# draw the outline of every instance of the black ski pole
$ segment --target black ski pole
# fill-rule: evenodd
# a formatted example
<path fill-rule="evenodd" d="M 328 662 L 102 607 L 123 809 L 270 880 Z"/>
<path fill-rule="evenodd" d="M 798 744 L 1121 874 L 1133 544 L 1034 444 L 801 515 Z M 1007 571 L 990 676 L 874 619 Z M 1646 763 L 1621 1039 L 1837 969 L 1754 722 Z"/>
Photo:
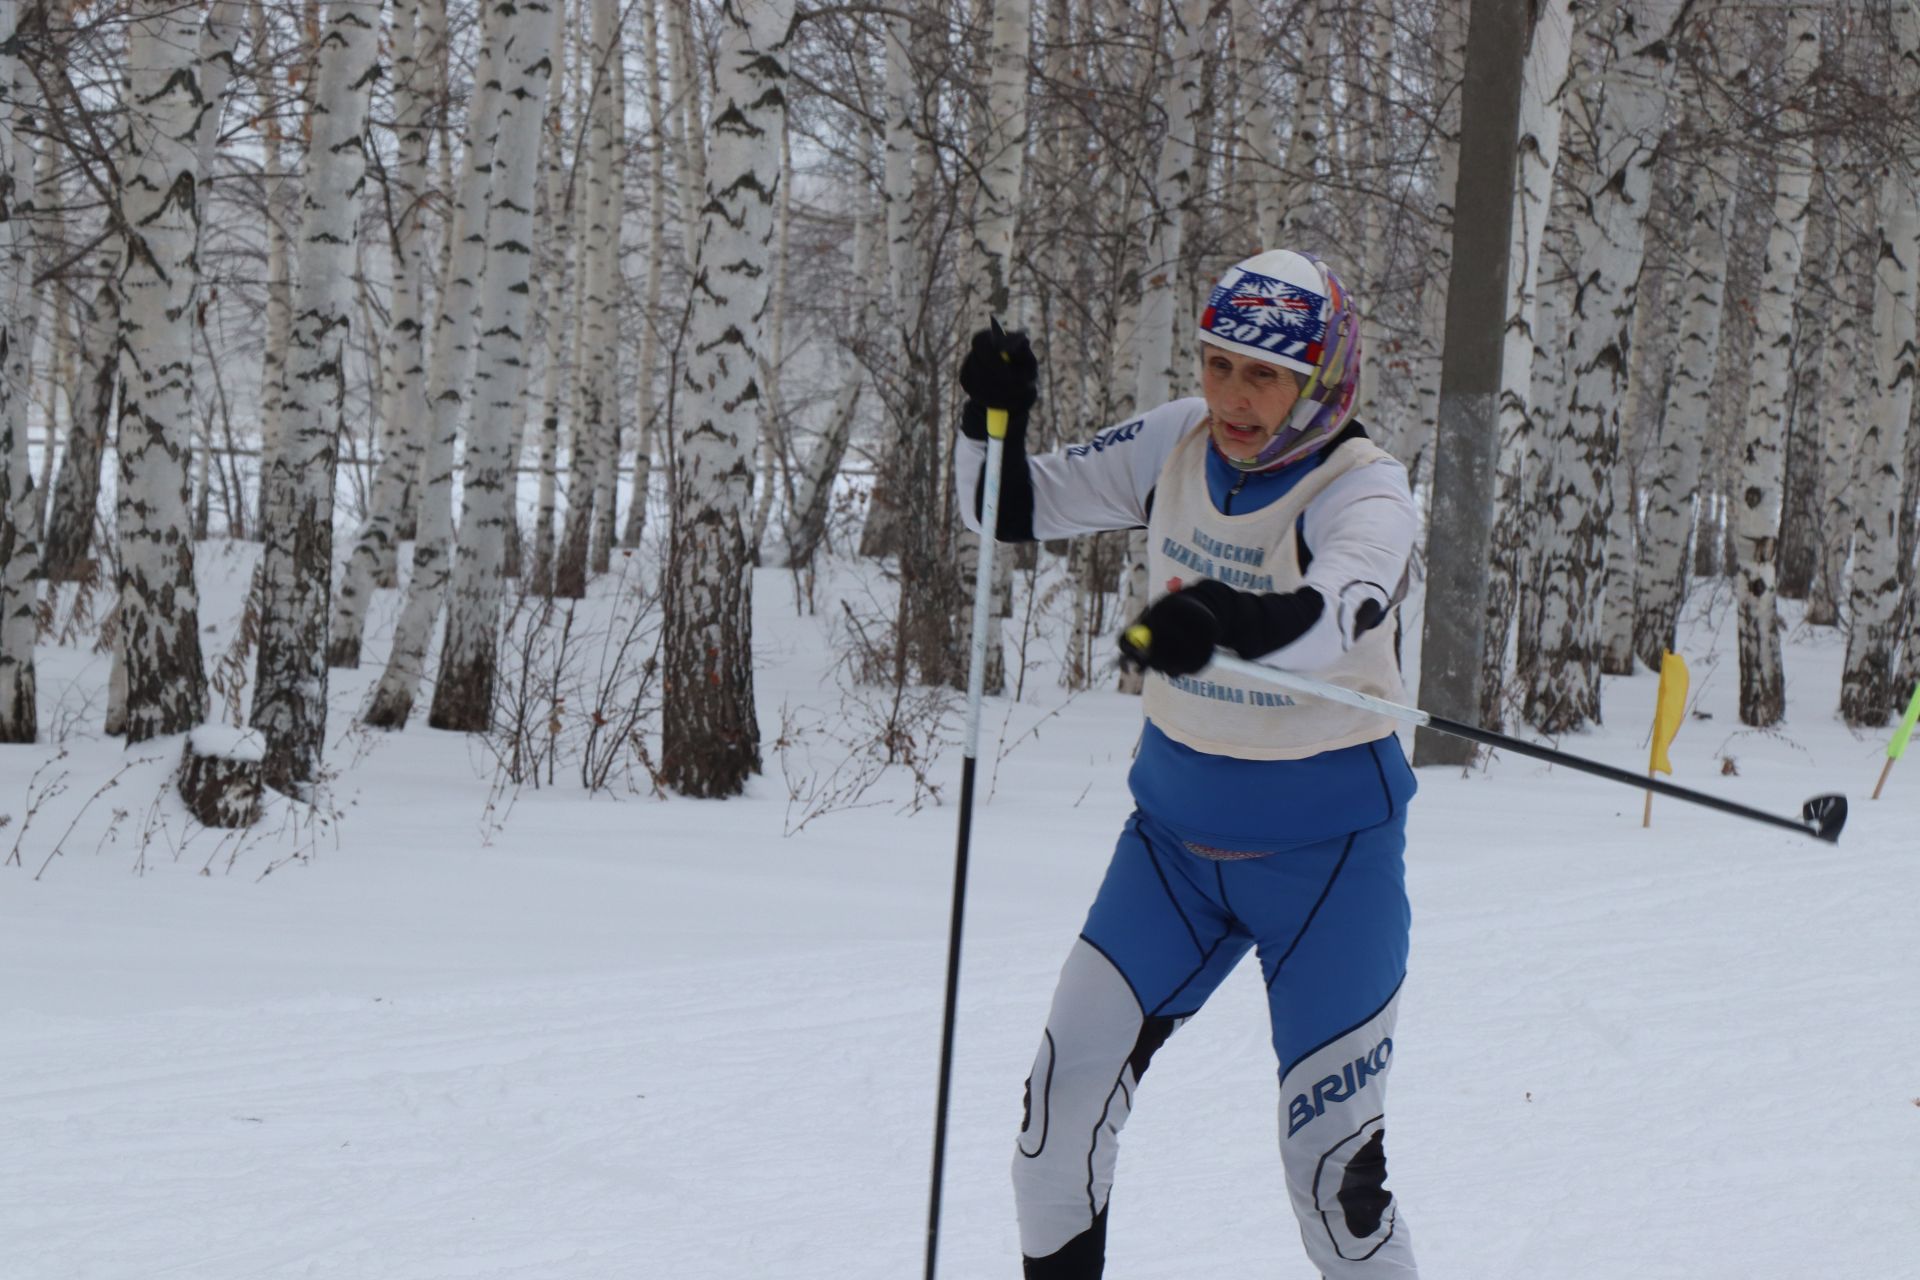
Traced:
<path fill-rule="evenodd" d="M 1303 694 L 1337 702 L 1452 735 L 1558 765 L 1740 817 L 1788 829 L 1836 844 L 1849 810 L 1844 796 L 1836 794 L 1819 795 L 1804 803 L 1799 819 L 1784 817 L 1708 794 L 1436 715 L 1298 674 L 1223 654 L 1216 654 L 1209 668 Z M 1128 630 L 1128 639 L 1144 652 L 1150 643 L 1150 631 L 1138 625 Z"/>
<path fill-rule="evenodd" d="M 988 442 L 981 510 L 981 537 L 975 589 L 968 686 L 968 705 L 951 912 L 925 1261 L 925 1280 L 935 1280 L 937 1254 L 962 936 L 986 652 L 989 636 L 993 562 L 1004 442 L 1009 419 L 1006 409 L 987 409 Z"/>

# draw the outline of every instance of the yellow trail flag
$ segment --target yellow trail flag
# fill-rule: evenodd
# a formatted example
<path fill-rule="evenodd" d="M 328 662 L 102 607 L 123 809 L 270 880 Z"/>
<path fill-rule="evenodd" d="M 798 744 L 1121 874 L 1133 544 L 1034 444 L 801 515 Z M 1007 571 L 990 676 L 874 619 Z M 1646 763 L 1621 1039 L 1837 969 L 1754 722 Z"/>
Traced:
<path fill-rule="evenodd" d="M 1673 773 L 1667 752 L 1682 723 L 1689 686 L 1689 674 L 1684 659 L 1671 652 L 1663 652 L 1655 722 L 1653 729 L 1649 772 Z"/>
<path fill-rule="evenodd" d="M 1917 684 L 1899 727 L 1889 744 L 1886 753 L 1889 760 L 1896 760 L 1901 757 L 1915 728 L 1916 722 L 1920 722 L 1920 684 Z"/>

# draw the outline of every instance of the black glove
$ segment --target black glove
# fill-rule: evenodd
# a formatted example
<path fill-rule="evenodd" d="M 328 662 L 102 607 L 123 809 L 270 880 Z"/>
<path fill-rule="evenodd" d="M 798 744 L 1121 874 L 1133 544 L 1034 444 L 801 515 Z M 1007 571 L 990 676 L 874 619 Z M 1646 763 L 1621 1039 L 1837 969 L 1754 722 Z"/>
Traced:
<path fill-rule="evenodd" d="M 1135 644 L 1123 633 L 1120 645 L 1124 659 L 1173 675 L 1194 674 L 1211 660 L 1215 646 L 1230 648 L 1244 658 L 1255 659 L 1280 648 L 1304 635 L 1320 617 L 1326 605 L 1319 591 L 1309 586 L 1282 593 L 1243 592 L 1212 579 L 1199 579 L 1151 604 L 1136 622 L 1148 628 L 1152 636 L 1146 648 Z"/>
<path fill-rule="evenodd" d="M 990 407 L 1008 411 L 1008 445 L 1023 440 L 1031 410 L 1038 398 L 1038 364 L 1027 336 L 1021 331 L 1006 332 L 997 325 L 976 332 L 959 372 L 959 382 L 968 397 L 960 417 L 960 430 L 972 440 L 987 440 L 986 412 Z"/>
<path fill-rule="evenodd" d="M 1206 593 L 1195 589 L 1175 591 L 1153 602 L 1121 636 L 1120 645 L 1123 661 L 1171 675 L 1188 675 L 1200 671 L 1210 662 L 1221 639 L 1221 621 L 1203 598 Z M 1136 628 L 1145 628 L 1150 637 L 1144 646 L 1133 639 Z M 1215 582 L 1194 583 L 1195 588 L 1222 585 Z"/>

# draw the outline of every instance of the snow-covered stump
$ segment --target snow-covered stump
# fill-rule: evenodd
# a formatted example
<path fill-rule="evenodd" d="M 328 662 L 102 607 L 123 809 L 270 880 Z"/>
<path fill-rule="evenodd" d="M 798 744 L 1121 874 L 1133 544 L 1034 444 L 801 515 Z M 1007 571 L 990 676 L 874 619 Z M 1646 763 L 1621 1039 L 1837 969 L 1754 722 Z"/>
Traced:
<path fill-rule="evenodd" d="M 265 741 L 258 732 L 214 724 L 199 726 L 187 734 L 178 779 L 178 790 L 189 811 L 205 826 L 220 828 L 250 827 L 258 818 L 264 773 Z"/>

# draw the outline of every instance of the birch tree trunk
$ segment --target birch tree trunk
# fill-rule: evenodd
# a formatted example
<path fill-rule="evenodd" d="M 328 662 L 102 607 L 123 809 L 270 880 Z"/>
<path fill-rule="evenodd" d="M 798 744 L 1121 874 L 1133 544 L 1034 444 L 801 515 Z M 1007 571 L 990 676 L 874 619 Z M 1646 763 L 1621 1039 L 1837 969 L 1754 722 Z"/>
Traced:
<path fill-rule="evenodd" d="M 1840 713 L 1851 727 L 1885 725 L 1903 692 L 1893 685 L 1895 649 L 1900 639 L 1900 605 L 1910 572 L 1898 539 L 1908 432 L 1912 420 L 1914 380 L 1920 368 L 1920 343 L 1916 339 L 1916 293 L 1920 291 L 1920 211 L 1915 202 L 1916 168 L 1899 152 L 1880 171 L 1880 245 L 1875 267 L 1871 404 L 1859 452 L 1864 483 L 1855 524 L 1855 557 L 1850 596 L 1852 619 L 1841 686 Z M 1920 0 L 1891 0 L 1896 91 L 1907 101 L 1920 94 Z"/>
<path fill-rule="evenodd" d="M 32 743 L 37 739 L 37 693 L 33 647 L 37 631 L 38 533 L 27 442 L 27 415 L 34 301 L 31 264 L 34 158 L 16 121 L 24 106 L 17 46 L 20 12 L 15 0 L 0 0 L 0 81 L 13 105 L 0 131 L 0 743 Z"/>
<path fill-rule="evenodd" d="M 1869 282 L 1879 238 L 1872 198 L 1856 165 L 1846 165 L 1827 176 L 1827 188 L 1835 203 L 1836 255 L 1831 274 L 1836 294 L 1820 364 L 1822 434 L 1818 558 L 1806 615 L 1809 624 L 1832 626 L 1839 622 L 1838 602 L 1846 593 L 1845 573 L 1854 527 L 1861 438 L 1861 339 L 1875 290 Z"/>
<path fill-rule="evenodd" d="M 664 264 L 667 192 L 665 182 L 666 140 L 670 131 L 665 114 L 658 59 L 658 2 L 649 0 L 644 9 L 646 58 L 643 67 L 649 105 L 650 157 L 648 271 L 637 376 L 637 440 L 627 519 L 622 538 L 622 547 L 638 548 L 644 532 L 649 501 L 658 408 L 655 402 L 654 373 L 658 363 L 658 321 Z"/>
<path fill-rule="evenodd" d="M 269 520 L 284 524 L 290 513 L 269 510 L 268 473 L 280 446 L 285 386 L 285 361 L 291 345 L 293 254 L 290 235 L 298 218 L 297 189 L 286 173 L 282 124 L 278 112 L 267 112 L 262 123 L 262 172 L 266 211 L 266 325 L 261 372 L 259 490 L 255 528 L 263 533 Z M 274 38 L 263 0 L 252 0 L 253 39 L 257 48 L 272 49 Z M 267 60 L 259 60 L 254 67 L 255 91 L 261 101 L 279 102 L 281 95 Z"/>
<path fill-rule="evenodd" d="M 1027 131 L 1027 73 L 1031 15 L 1029 0 L 994 0 L 988 62 L 988 89 L 983 118 L 979 121 L 979 186 L 976 196 L 970 268 L 974 293 L 989 315 L 1005 317 L 1014 327 L 1024 327 L 1024 318 L 1011 314 L 1014 253 Z M 1006 613 L 1004 588 L 1010 588 L 1011 557 L 996 557 L 983 674 L 983 691 L 996 696 L 1005 690 L 1002 626 Z M 971 636 L 980 538 L 963 529 L 954 541 L 961 581 L 956 632 L 962 636 Z M 968 675 L 962 664 L 953 673 L 956 685 L 963 688 Z"/>
<path fill-rule="evenodd" d="M 550 80 L 544 143 L 546 224 L 544 282 L 544 371 L 541 397 L 537 495 L 531 571 L 526 580 L 528 591 L 551 596 L 553 584 L 559 429 L 562 412 L 561 399 L 565 385 L 565 338 L 568 292 L 565 286 L 574 222 L 567 160 L 566 97 L 566 6 L 556 3 L 555 53 Z M 575 270 L 575 290 L 584 286 L 584 272 Z"/>
<path fill-rule="evenodd" d="M 119 292 L 114 280 L 118 272 L 116 259 L 105 255 L 99 262 L 103 281 L 79 313 L 79 374 L 71 407 L 67 444 L 54 479 L 44 542 L 46 577 L 53 582 L 78 581 L 88 574 L 99 497 L 102 461 L 118 385 Z"/>
<path fill-rule="evenodd" d="M 621 23 L 617 13 L 610 15 L 604 78 L 608 85 L 604 145 L 605 198 L 604 229 L 600 243 L 600 271 L 605 278 L 602 327 L 606 343 L 596 362 L 600 419 L 596 452 L 602 461 L 595 478 L 590 563 L 592 573 L 608 573 L 617 527 L 617 508 L 624 416 L 621 410 L 620 355 L 624 348 L 619 311 L 626 292 L 622 251 L 625 202 L 624 160 L 626 155 L 624 54 Z"/>
<path fill-rule="evenodd" d="M 1329 51 L 1335 16 L 1322 0 L 1307 0 L 1304 64 L 1280 181 L 1277 222 L 1265 229 L 1264 245 L 1279 248 L 1296 248 L 1309 244 L 1309 214 L 1316 211 L 1315 190 L 1316 161 L 1325 144 L 1324 132 L 1330 62 Z M 1151 406 L 1141 402 L 1142 410 Z"/>
<path fill-rule="evenodd" d="M 780 197 L 776 207 L 772 282 L 767 322 L 766 355 L 762 375 L 761 428 L 758 467 L 749 545 L 756 564 L 760 563 L 761 549 L 789 446 L 786 440 L 780 384 L 785 360 L 785 325 L 792 194 L 791 134 L 783 133 L 780 178 Z"/>
<path fill-rule="evenodd" d="M 1672 158 L 1678 145 L 1673 134 L 1667 135 L 1656 170 L 1649 211 L 1650 227 L 1634 312 L 1626 392 L 1621 412 L 1619 453 L 1611 472 L 1612 486 L 1600 624 L 1600 671 L 1606 675 L 1632 675 L 1635 671 L 1634 632 L 1637 612 L 1639 547 L 1645 536 L 1638 516 L 1640 477 L 1658 434 L 1676 336 L 1670 335 L 1672 303 L 1680 294 L 1674 228 L 1687 222 L 1677 167 Z"/>
<path fill-rule="evenodd" d="M 1777 551 L 1777 592 L 1781 599 L 1808 600 L 1817 569 L 1820 513 L 1821 452 L 1827 429 L 1820 394 L 1821 361 L 1817 357 L 1832 329 L 1832 312 L 1837 308 L 1833 279 L 1825 265 L 1836 262 L 1840 232 L 1833 215 L 1836 204 L 1831 195 L 1836 139 L 1821 139 L 1815 154 L 1802 261 L 1816 268 L 1800 273 L 1793 308 L 1793 344 L 1789 367 L 1784 435 L 1784 458 Z"/>
<path fill-rule="evenodd" d="M 1396 442 L 1399 459 L 1408 467 L 1410 484 L 1418 490 L 1425 453 L 1437 432 L 1440 376 L 1440 343 L 1444 328 L 1456 186 L 1459 164 L 1460 93 L 1467 28 L 1465 4 L 1443 3 L 1437 7 L 1428 73 L 1433 87 L 1434 135 L 1428 145 L 1434 169 L 1434 203 L 1419 298 L 1419 322 L 1407 345 L 1414 399 L 1409 432 Z"/>
<path fill-rule="evenodd" d="M 359 665 L 367 609 L 375 586 L 394 586 L 403 503 L 412 477 L 419 472 L 428 415 L 424 379 L 425 354 L 421 318 L 421 280 L 425 243 L 422 200 L 425 190 L 433 106 L 430 69 L 418 59 L 415 28 L 417 3 L 401 0 L 395 10 L 392 39 L 395 74 L 395 107 L 398 161 L 385 193 L 391 228 L 393 287 L 389 322 L 383 341 L 380 421 L 385 425 L 383 450 L 373 483 L 369 514 L 345 563 L 334 605 L 327 658 L 330 668 L 353 668 Z"/>
<path fill-rule="evenodd" d="M 1538 490 L 1549 496 L 1541 533 L 1539 655 L 1528 682 L 1524 717 L 1543 732 L 1562 733 L 1599 719 L 1599 611 L 1611 501 L 1611 469 L 1617 465 L 1620 411 L 1626 388 L 1626 363 L 1656 154 L 1673 54 L 1663 36 L 1674 14 L 1667 0 L 1620 4 L 1619 17 L 1603 36 L 1608 43 L 1604 95 L 1595 136 L 1595 186 L 1589 188 L 1579 227 L 1578 282 L 1565 350 L 1569 384 L 1563 417 L 1545 459 L 1546 471 Z"/>
<path fill-rule="evenodd" d="M 1741 432 L 1734 530 L 1739 557 L 1738 582 L 1741 722 L 1760 728 L 1777 724 L 1784 714 L 1784 680 L 1775 592 L 1776 559 L 1782 462 L 1781 449 L 1792 333 L 1792 304 L 1800 268 L 1812 172 L 1811 142 L 1800 136 L 1808 117 L 1800 94 L 1818 62 L 1820 50 L 1818 14 L 1803 4 L 1786 10 L 1785 104 L 1776 123 L 1783 136 L 1774 149 L 1779 165 L 1763 275 L 1753 318 L 1753 366 Z"/>
<path fill-rule="evenodd" d="M 883 138 L 882 190 L 889 289 L 889 323 L 895 335 L 895 357 L 905 384 L 889 406 L 893 438 L 885 442 L 858 554 L 875 558 L 899 550 L 906 497 L 900 479 L 904 464 L 899 454 L 917 427 L 917 375 L 910 336 L 919 325 L 914 292 L 921 266 L 915 205 L 918 120 L 921 106 L 912 53 L 917 38 L 915 21 L 901 15 L 888 19 L 883 34 L 885 128 Z"/>
<path fill-rule="evenodd" d="M 662 0 L 666 8 L 670 71 L 672 79 L 673 112 L 677 120 L 675 134 L 679 180 L 683 263 L 692 272 L 696 258 L 702 213 L 701 204 L 706 185 L 706 133 L 698 63 L 696 59 L 689 6 L 676 0 Z"/>
<path fill-rule="evenodd" d="M 452 518 L 452 476 L 457 445 L 468 403 L 481 276 L 487 265 L 489 180 L 502 84 L 496 74 L 492 27 L 483 30 L 464 138 L 464 159 L 446 240 L 448 250 L 426 383 L 433 417 L 424 461 L 411 573 L 388 661 L 362 720 L 371 727 L 404 729 L 416 700 L 451 569 Z"/>
<path fill-rule="evenodd" d="M 1135 330 L 1135 412 L 1145 412 L 1168 401 L 1176 377 L 1174 332 L 1177 323 L 1178 275 L 1186 218 L 1202 175 L 1197 164 L 1196 139 L 1202 106 L 1203 30 L 1210 6 L 1197 0 L 1184 0 L 1168 7 L 1171 50 L 1166 87 L 1167 134 L 1160 148 L 1154 189 L 1147 194 L 1148 210 L 1139 315 Z M 1133 619 L 1148 605 L 1151 590 L 1146 573 L 1147 544 L 1143 531 L 1128 534 L 1126 567 L 1123 571 L 1121 615 Z M 1122 668 L 1118 685 L 1121 692 L 1138 695 L 1144 687 L 1144 673 Z M 1296 113 L 1296 145 L 1302 129 L 1317 130 L 1318 108 L 1309 104 Z M 1287 220 L 1298 196 L 1290 188 L 1282 191 L 1282 218 Z M 1290 149 L 1286 181 L 1295 179 L 1296 148 Z M 1317 37 L 1319 53 L 1325 55 L 1324 37 Z"/>
<path fill-rule="evenodd" d="M 662 778 L 681 794 L 710 797 L 738 794 L 759 766 L 759 737 L 753 702 L 751 558 L 746 538 L 752 473 L 755 384 L 768 290 L 768 262 L 779 171 L 780 137 L 785 127 L 786 49 L 793 9 L 791 0 L 723 0 L 708 174 L 688 326 L 692 342 L 683 387 L 687 405 L 678 433 L 662 647 Z"/>
<path fill-rule="evenodd" d="M 145 0 L 129 32 L 128 132 L 121 201 L 125 224 L 120 276 L 119 547 L 119 640 L 127 669 L 126 733 L 129 745 L 192 728 L 206 718 L 206 690 L 200 645 L 189 507 L 189 468 L 193 428 L 193 340 L 198 273 L 197 141 L 207 107 L 195 58 L 199 14 L 164 0 Z"/>
<path fill-rule="evenodd" d="M 1277 139 L 1270 93 L 1263 76 L 1269 60 L 1268 40 L 1258 0 L 1232 0 L 1232 31 L 1242 127 L 1240 145 L 1245 174 L 1242 180 L 1250 215 L 1248 242 L 1250 252 L 1264 245 L 1267 229 L 1280 226 L 1280 171 L 1274 145 Z"/>
<path fill-rule="evenodd" d="M 1685 274 L 1675 299 L 1683 311 L 1676 353 L 1667 382 L 1659 442 L 1649 471 L 1646 527 L 1638 551 L 1634 649 L 1640 660 L 1657 670 L 1664 652 L 1675 647 L 1678 617 L 1687 593 L 1689 536 L 1692 527 L 1724 310 L 1723 299 L 1735 176 L 1733 160 L 1724 150 L 1713 152 L 1695 191 L 1686 247 Z"/>
<path fill-rule="evenodd" d="M 488 12 L 498 22 L 495 66 L 501 87 L 494 116 L 486 262 L 478 299 L 480 332 L 474 376 L 474 407 L 465 457 L 460 531 L 452 572 L 445 639 L 428 723 L 434 728 L 480 733 L 491 727 L 498 637 L 498 612 L 516 479 L 512 443 L 525 411 L 527 333 L 530 314 L 534 195 L 539 176 L 539 141 L 554 38 L 553 10 L 542 0 L 506 0 Z"/>
<path fill-rule="evenodd" d="M 1536 298 L 1547 219 L 1552 205 L 1553 179 L 1560 152 L 1562 101 L 1575 31 L 1568 0 L 1552 0 L 1537 16 L 1523 67 L 1508 307 L 1498 402 L 1500 451 L 1495 522 L 1490 542 L 1487 611 L 1483 632 L 1480 724 L 1498 731 L 1504 723 L 1506 659 L 1515 614 L 1517 569 L 1523 547 L 1525 470 L 1534 424 L 1530 401 L 1534 371 Z M 1370 350 L 1384 353 L 1384 341 Z"/>
<path fill-rule="evenodd" d="M 302 210 L 294 331 L 287 362 L 282 439 L 266 473 L 267 508 L 285 516 L 262 526 L 260 629 L 252 723 L 266 738 L 263 779 L 276 790 L 303 796 L 319 776 L 327 713 L 327 640 L 333 547 L 334 490 L 344 407 L 352 305 L 353 249 L 367 166 L 366 139 L 372 87 L 378 75 L 380 5 L 362 0 L 331 0 L 317 53 L 312 97 L 313 121 Z"/>
<path fill-rule="evenodd" d="M 584 597 L 588 575 L 596 495 L 602 491 L 603 471 L 617 466 L 617 457 L 604 456 L 607 432 L 606 376 L 611 334 L 613 281 L 609 269 L 609 245 L 612 235 L 612 84 L 610 72 L 610 43 L 617 14 L 613 0 L 592 0 L 589 69 L 588 139 L 585 158 L 586 180 L 581 212 L 580 322 L 574 364 L 576 413 L 571 432 L 567 510 L 555 566 L 554 594 L 571 599 Z"/>

